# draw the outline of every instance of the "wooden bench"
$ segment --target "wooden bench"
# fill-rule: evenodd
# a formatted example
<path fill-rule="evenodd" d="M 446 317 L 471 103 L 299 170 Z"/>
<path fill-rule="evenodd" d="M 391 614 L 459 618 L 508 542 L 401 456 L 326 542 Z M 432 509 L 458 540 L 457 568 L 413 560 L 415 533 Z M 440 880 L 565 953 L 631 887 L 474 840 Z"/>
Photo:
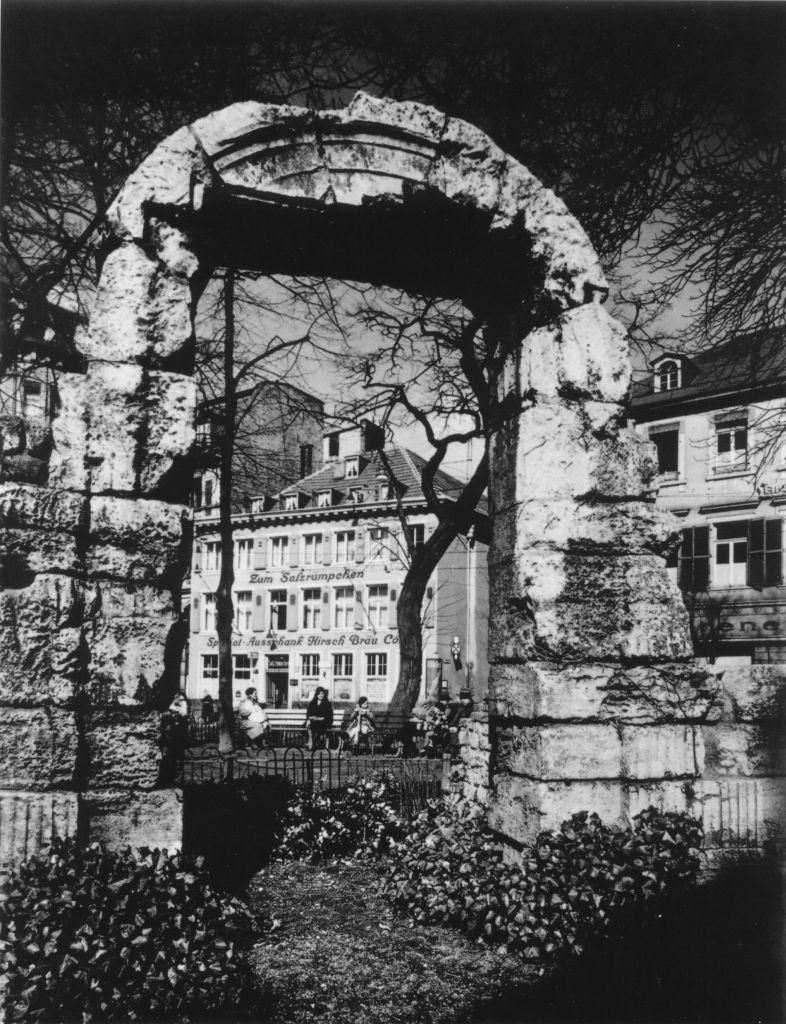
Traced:
<path fill-rule="evenodd" d="M 306 709 L 302 707 L 294 708 L 265 709 L 270 724 L 271 734 L 271 745 L 275 747 L 302 747 L 307 743 L 306 722 Z M 327 733 L 328 749 L 340 750 L 343 744 L 343 736 L 334 719 L 334 725 Z"/>

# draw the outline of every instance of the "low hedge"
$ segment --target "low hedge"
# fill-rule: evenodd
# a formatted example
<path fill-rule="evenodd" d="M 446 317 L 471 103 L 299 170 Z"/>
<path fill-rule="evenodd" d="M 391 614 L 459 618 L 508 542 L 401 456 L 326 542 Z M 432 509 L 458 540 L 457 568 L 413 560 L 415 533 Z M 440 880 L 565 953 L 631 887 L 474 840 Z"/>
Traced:
<path fill-rule="evenodd" d="M 519 866 L 503 863 L 501 848 L 481 817 L 456 801 L 447 807 L 434 806 L 420 815 L 406 839 L 398 846 L 382 884 L 382 894 L 398 909 L 420 923 L 436 923 L 454 927 L 482 941 L 500 943 L 534 961 L 544 961 L 568 952 L 581 953 L 587 940 L 642 920 L 642 909 L 696 880 L 702 834 L 697 822 L 681 814 L 663 813 L 651 807 L 635 817 L 632 831 L 606 827 L 595 813 L 579 812 L 563 823 L 558 831 L 542 833 Z"/>
<path fill-rule="evenodd" d="M 251 1003 L 252 980 L 242 954 L 258 930 L 253 917 L 240 901 L 215 891 L 210 883 L 202 860 L 150 849 L 109 853 L 97 844 L 82 849 L 71 841 L 56 841 L 48 856 L 30 859 L 0 889 L 0 973 L 5 977 L 8 1021 L 94 1021 L 216 1019 L 230 1012 L 234 1017 Z"/>
<path fill-rule="evenodd" d="M 396 781 L 381 775 L 364 779 L 337 792 L 318 792 L 309 788 L 301 789 L 287 804 L 276 825 L 276 844 L 274 857 L 279 860 L 304 860 L 314 864 L 340 857 L 376 858 L 390 853 L 405 834 L 406 827 L 392 806 Z"/>

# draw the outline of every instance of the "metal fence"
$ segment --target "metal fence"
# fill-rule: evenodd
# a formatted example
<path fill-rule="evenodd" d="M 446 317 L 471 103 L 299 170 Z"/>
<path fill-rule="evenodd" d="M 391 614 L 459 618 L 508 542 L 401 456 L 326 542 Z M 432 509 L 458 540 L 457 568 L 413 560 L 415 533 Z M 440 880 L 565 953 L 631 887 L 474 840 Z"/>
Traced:
<path fill-rule="evenodd" d="M 438 798 L 444 791 L 450 776 L 450 757 L 405 759 L 385 756 L 355 755 L 323 750 L 308 751 L 298 748 L 265 751 L 241 750 L 228 755 L 221 755 L 216 747 L 209 746 L 193 750 L 186 750 L 180 769 L 178 782 L 184 786 L 196 786 L 211 782 L 239 783 L 249 778 L 282 777 L 295 786 L 305 786 L 320 792 L 338 792 L 364 779 L 384 778 L 390 782 L 393 797 L 402 813 L 413 814 L 423 807 L 428 799 Z"/>

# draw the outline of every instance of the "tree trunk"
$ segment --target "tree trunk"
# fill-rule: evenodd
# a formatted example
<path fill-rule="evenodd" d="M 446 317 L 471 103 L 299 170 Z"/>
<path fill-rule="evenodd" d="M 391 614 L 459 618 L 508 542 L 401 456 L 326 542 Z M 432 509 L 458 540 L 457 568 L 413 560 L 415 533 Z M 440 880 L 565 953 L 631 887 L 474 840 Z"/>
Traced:
<path fill-rule="evenodd" d="M 400 659 L 399 679 L 389 706 L 391 712 L 408 715 L 415 706 L 420 692 L 422 672 L 422 606 L 427 585 L 437 565 L 459 532 L 459 524 L 451 520 L 446 520 L 438 524 L 433 533 L 420 550 L 413 553 L 411 563 L 400 590 L 397 613 Z"/>
<path fill-rule="evenodd" d="M 221 439 L 220 466 L 220 498 L 219 505 L 221 552 L 221 569 L 216 601 L 216 618 L 218 638 L 219 693 L 218 698 L 219 720 L 219 752 L 226 755 L 234 750 L 233 727 L 234 721 L 233 698 L 232 634 L 234 613 L 232 597 L 232 589 L 234 581 L 232 524 L 231 516 L 232 502 L 232 465 L 236 400 L 234 385 L 234 270 L 227 269 L 224 288 L 225 320 L 224 361 L 224 426 Z"/>

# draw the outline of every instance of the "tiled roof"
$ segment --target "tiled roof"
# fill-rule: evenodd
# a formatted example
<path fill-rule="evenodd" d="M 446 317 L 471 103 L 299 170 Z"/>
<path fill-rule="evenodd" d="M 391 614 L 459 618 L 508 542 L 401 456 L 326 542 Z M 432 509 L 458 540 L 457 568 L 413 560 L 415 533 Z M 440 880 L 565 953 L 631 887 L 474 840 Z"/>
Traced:
<path fill-rule="evenodd" d="M 281 494 L 297 492 L 312 494 L 332 490 L 343 492 L 342 504 L 351 504 L 350 491 L 359 488 L 367 492 L 366 502 L 377 502 L 378 473 L 386 472 L 377 450 L 359 454 L 361 468 L 357 477 L 335 477 L 335 465 L 344 466 L 345 458 L 329 462 L 319 470 L 284 489 Z M 403 498 L 408 501 L 425 501 L 421 483 L 421 474 L 427 460 L 402 446 L 394 445 L 385 450 L 395 486 Z M 461 481 L 438 469 L 434 477 L 435 492 L 438 498 L 455 498 L 460 494 L 464 486 Z M 281 511 L 282 503 L 280 498 L 269 511 Z M 485 508 L 481 505 L 478 510 L 485 512 Z"/>
<path fill-rule="evenodd" d="M 737 396 L 737 400 L 744 401 L 747 394 L 774 391 L 786 396 L 786 331 L 762 331 L 739 336 L 720 346 L 699 352 L 682 354 L 686 371 L 684 378 L 685 386 L 665 392 L 653 392 L 653 377 L 650 372 L 645 382 L 635 383 L 632 389 L 632 410 L 637 418 L 662 409 L 667 416 L 671 407 L 694 402 L 710 405 L 712 398 L 730 400 L 729 395 Z"/>

